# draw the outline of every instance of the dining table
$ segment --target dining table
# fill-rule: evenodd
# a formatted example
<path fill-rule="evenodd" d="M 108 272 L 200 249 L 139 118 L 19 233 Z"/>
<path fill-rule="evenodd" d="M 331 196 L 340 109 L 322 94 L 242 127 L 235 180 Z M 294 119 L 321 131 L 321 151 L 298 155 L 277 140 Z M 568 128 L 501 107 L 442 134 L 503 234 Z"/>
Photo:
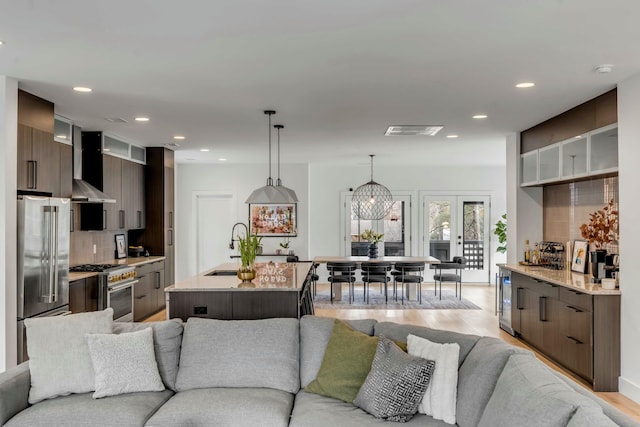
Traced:
<path fill-rule="evenodd" d="M 320 264 L 324 264 L 336 262 L 355 262 L 359 269 L 362 262 L 384 263 L 389 262 L 393 265 L 396 263 L 405 262 L 423 262 L 426 264 L 438 264 L 442 261 L 432 256 L 382 256 L 374 258 L 370 258 L 367 256 L 323 256 L 315 256 L 312 260 L 314 272 Z M 414 285 L 409 287 L 409 293 L 408 298 L 411 300 L 417 300 L 417 287 Z M 334 290 L 334 300 L 341 300 L 342 288 L 341 286 L 336 286 Z"/>

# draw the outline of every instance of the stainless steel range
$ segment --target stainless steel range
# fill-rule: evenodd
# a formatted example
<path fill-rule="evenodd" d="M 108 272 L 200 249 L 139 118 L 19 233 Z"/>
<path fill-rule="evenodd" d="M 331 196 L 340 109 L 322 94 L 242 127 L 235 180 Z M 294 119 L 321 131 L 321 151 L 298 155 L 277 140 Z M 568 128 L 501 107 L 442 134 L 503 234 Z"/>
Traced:
<path fill-rule="evenodd" d="M 134 293 L 134 285 L 137 283 L 135 267 L 112 264 L 86 264 L 69 268 L 71 272 L 94 272 L 98 273 L 98 309 L 102 310 L 109 307 L 113 308 L 114 312 L 114 321 L 128 322 L 133 321 Z"/>

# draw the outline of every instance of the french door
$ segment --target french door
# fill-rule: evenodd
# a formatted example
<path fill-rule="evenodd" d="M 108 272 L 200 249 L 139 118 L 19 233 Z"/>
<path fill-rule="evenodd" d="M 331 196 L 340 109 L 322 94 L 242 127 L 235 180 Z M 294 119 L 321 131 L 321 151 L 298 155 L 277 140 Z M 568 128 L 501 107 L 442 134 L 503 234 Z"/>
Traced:
<path fill-rule="evenodd" d="M 379 256 L 409 256 L 411 251 L 410 227 L 411 221 L 410 196 L 406 195 L 399 196 L 393 195 L 394 203 L 392 208 L 385 218 L 380 220 L 364 220 L 357 217 L 353 212 L 351 195 L 346 195 L 344 201 L 345 236 L 344 256 L 367 256 L 369 243 L 359 236 L 367 229 L 384 234 L 383 252 L 379 253 Z"/>
<path fill-rule="evenodd" d="M 443 261 L 450 260 L 455 256 L 465 256 L 467 264 L 462 276 L 464 282 L 489 282 L 490 260 L 490 196 L 462 195 L 425 195 L 423 201 L 424 222 L 423 253 L 439 259 Z"/>

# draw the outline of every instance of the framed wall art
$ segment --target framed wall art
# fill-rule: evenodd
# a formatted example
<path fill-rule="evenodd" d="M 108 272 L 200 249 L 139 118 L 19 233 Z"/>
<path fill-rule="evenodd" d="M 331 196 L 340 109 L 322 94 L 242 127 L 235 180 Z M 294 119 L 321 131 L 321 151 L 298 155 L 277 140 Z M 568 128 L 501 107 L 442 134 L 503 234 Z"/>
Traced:
<path fill-rule="evenodd" d="M 296 236 L 297 232 L 296 211 L 296 204 L 249 204 L 249 213 L 250 233 L 265 237 L 290 236 Z"/>
<path fill-rule="evenodd" d="M 587 270 L 588 262 L 587 253 L 588 255 L 588 243 L 585 241 L 575 241 L 573 245 L 573 253 L 571 266 L 571 270 L 577 272 L 584 274 Z"/>
<path fill-rule="evenodd" d="M 128 257 L 127 256 L 126 243 L 124 234 L 116 234 L 115 236 L 116 252 L 115 250 L 116 258 L 116 259 L 120 259 Z"/>

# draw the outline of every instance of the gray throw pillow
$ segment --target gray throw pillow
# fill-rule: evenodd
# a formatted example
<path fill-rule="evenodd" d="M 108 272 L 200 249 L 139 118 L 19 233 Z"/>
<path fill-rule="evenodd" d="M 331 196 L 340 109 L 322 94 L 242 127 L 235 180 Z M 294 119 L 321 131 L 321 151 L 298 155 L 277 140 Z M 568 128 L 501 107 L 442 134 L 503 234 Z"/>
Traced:
<path fill-rule="evenodd" d="M 86 393 L 95 390 L 94 383 L 94 372 L 85 334 L 94 333 L 111 333 L 113 318 L 113 309 L 109 308 L 102 311 L 75 314 L 64 316 L 25 319 L 31 383 L 31 387 L 29 395 L 29 403 L 33 404 L 45 399 L 73 393 Z"/>
<path fill-rule="evenodd" d="M 165 386 L 173 391 L 177 391 L 175 385 L 179 362 L 183 330 L 183 325 L 181 319 L 172 319 L 163 321 L 138 323 L 128 322 L 113 322 L 113 334 L 127 333 L 142 330 L 150 326 L 153 331 L 153 338 L 156 360 L 159 372 Z"/>
<path fill-rule="evenodd" d="M 128 393 L 148 391 L 161 391 L 165 389 L 159 374 L 154 352 L 153 330 L 149 327 L 140 331 L 123 334 L 87 334 L 87 341 L 95 372 L 95 390 L 93 397 L 98 398 Z"/>
<path fill-rule="evenodd" d="M 354 404 L 378 418 L 399 422 L 406 422 L 414 416 L 429 384 L 435 365 L 434 361 L 410 355 L 401 350 L 394 342 L 382 336 L 379 341 L 371 369 L 355 400 Z"/>

